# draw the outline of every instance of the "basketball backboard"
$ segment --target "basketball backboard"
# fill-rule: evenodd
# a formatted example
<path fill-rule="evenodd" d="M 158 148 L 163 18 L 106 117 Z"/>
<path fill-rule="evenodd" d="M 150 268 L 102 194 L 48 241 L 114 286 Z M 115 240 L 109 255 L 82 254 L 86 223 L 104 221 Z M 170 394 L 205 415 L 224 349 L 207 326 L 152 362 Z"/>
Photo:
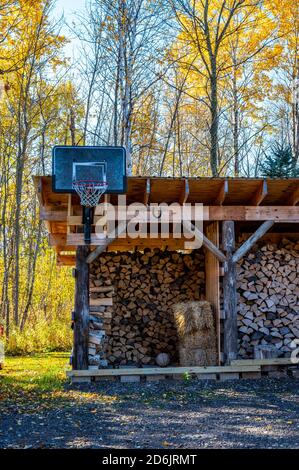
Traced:
<path fill-rule="evenodd" d="M 73 182 L 74 180 L 93 181 L 93 180 L 104 181 L 108 184 L 106 193 L 116 193 L 121 194 L 126 192 L 126 152 L 124 147 L 84 146 L 55 146 L 53 149 L 52 172 L 53 170 L 53 191 L 61 193 L 75 193 Z"/>

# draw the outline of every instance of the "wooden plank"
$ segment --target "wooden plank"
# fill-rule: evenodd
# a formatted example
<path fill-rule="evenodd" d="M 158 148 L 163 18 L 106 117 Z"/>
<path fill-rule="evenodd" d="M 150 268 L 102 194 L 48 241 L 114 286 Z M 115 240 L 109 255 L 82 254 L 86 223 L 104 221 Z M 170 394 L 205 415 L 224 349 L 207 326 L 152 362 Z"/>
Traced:
<path fill-rule="evenodd" d="M 113 304 L 113 299 L 109 297 L 108 298 L 90 299 L 90 305 L 91 307 L 102 306 L 112 306 Z"/>
<path fill-rule="evenodd" d="M 226 220 L 243 221 L 262 221 L 271 220 L 288 223 L 289 222 L 299 223 L 299 206 L 241 206 L 203 206 L 203 221 L 222 221 Z M 67 211 L 51 209 L 52 210 L 46 210 L 42 208 L 40 212 L 40 219 L 57 222 L 69 222 L 70 225 L 81 225 L 82 221 L 80 216 L 70 216 L 68 219 Z M 144 210 L 144 214 L 140 213 L 137 215 L 143 220 L 149 220 L 149 212 Z M 135 215 L 135 210 L 130 212 L 130 209 L 128 212 L 128 217 Z"/>
<path fill-rule="evenodd" d="M 204 216 L 204 220 L 215 220 L 254 221 L 264 221 L 269 220 L 295 222 L 299 222 L 299 206 L 290 207 L 292 206 L 205 206 L 203 212 Z"/>
<path fill-rule="evenodd" d="M 235 247 L 235 238 L 234 221 L 225 221 L 222 225 L 222 242 L 223 248 L 226 254 L 227 260 L 224 264 L 223 289 L 223 308 L 225 317 L 224 324 L 224 356 L 225 364 L 230 364 L 231 360 L 236 359 L 237 355 L 238 347 L 237 303 L 236 274 L 236 265 L 232 258 Z"/>
<path fill-rule="evenodd" d="M 257 365 L 257 366 L 278 365 L 295 365 L 291 358 L 270 358 L 268 359 L 256 359 L 232 360 L 231 363 L 232 366 L 253 366 Z"/>
<path fill-rule="evenodd" d="M 75 266 L 76 262 L 76 260 L 75 255 L 63 255 L 57 254 L 57 265 L 60 266 Z"/>
<path fill-rule="evenodd" d="M 219 249 L 196 227 L 192 224 L 183 221 L 183 225 L 186 230 L 193 234 L 197 240 L 202 241 L 203 246 L 204 246 L 213 253 L 216 258 L 223 262 L 227 260 L 225 256 L 220 249 Z"/>
<path fill-rule="evenodd" d="M 67 211 L 60 210 L 54 209 L 56 208 L 51 209 L 47 209 L 41 208 L 40 211 L 40 220 L 47 221 L 57 221 L 66 222 L 68 214 Z"/>
<path fill-rule="evenodd" d="M 74 342 L 72 368 L 78 370 L 84 370 L 88 368 L 88 353 L 89 331 L 89 273 L 88 264 L 86 263 L 86 259 L 89 248 L 85 246 L 77 247 L 76 258 L 76 268 L 75 291 L 75 304 L 74 327 Z"/>
<path fill-rule="evenodd" d="M 272 219 L 272 221 L 266 221 L 257 229 L 255 233 L 250 236 L 238 249 L 234 254 L 232 258 L 233 262 L 237 263 L 237 262 L 241 260 L 244 256 L 255 244 L 263 235 L 265 235 L 274 224 L 275 223 Z"/>
<path fill-rule="evenodd" d="M 91 287 L 89 288 L 90 292 L 97 293 L 101 293 L 114 292 L 114 286 L 94 286 L 96 287 Z"/>
<path fill-rule="evenodd" d="M 259 186 L 252 198 L 250 202 L 250 204 L 254 206 L 254 205 L 259 206 L 263 200 L 264 200 L 268 193 L 268 188 L 266 179 L 265 179 L 259 183 Z"/>
<path fill-rule="evenodd" d="M 211 366 L 207 367 L 195 366 L 191 367 L 171 367 L 135 368 L 106 369 L 100 369 L 91 371 L 87 369 L 85 370 L 77 370 L 67 371 L 67 377 L 72 377 L 104 376 L 138 375 L 172 375 L 189 373 L 192 374 L 201 374 L 241 372 L 257 372 L 261 370 L 260 366 Z"/>
<path fill-rule="evenodd" d="M 217 340 L 218 362 L 220 364 L 220 297 L 219 263 L 218 258 L 209 250 L 205 254 L 205 288 L 206 300 L 211 303 L 214 313 L 215 317 Z M 207 238 L 219 249 L 219 222 L 215 221 L 208 225 L 206 231 Z"/>

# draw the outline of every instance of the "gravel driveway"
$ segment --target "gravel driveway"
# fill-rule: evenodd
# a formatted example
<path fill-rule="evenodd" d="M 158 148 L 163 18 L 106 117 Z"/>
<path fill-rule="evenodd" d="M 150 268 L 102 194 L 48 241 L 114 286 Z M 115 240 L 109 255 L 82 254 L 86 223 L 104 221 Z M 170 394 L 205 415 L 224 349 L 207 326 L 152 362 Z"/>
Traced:
<path fill-rule="evenodd" d="M 40 402 L 34 403 L 21 400 L 17 403 L 0 401 L 1 406 L 0 425 L 0 448 L 170 448 L 299 448 L 299 380 L 291 379 L 274 380 L 265 378 L 260 380 L 220 382 L 213 383 L 200 381 L 180 382 L 176 381 L 143 385 L 111 383 L 88 385 L 67 386 L 62 399 L 58 397 L 54 400 L 46 394 Z"/>

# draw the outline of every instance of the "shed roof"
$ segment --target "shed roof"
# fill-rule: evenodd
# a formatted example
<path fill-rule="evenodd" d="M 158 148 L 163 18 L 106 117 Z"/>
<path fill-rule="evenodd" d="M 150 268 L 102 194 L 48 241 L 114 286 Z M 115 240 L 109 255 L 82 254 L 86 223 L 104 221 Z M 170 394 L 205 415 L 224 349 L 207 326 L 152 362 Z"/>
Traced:
<path fill-rule="evenodd" d="M 269 218 L 271 213 L 278 208 L 280 216 L 276 218 L 287 224 L 288 219 L 293 222 L 299 221 L 299 178 L 282 179 L 244 178 L 199 178 L 128 177 L 127 204 L 135 202 L 148 203 L 171 203 L 175 202 L 201 203 L 205 206 L 210 206 L 210 217 L 205 220 L 222 220 L 222 212 L 225 211 L 244 227 L 244 223 L 254 224 L 254 220 L 263 220 L 264 214 Z M 54 193 L 52 189 L 52 176 L 34 176 L 34 181 L 41 208 L 41 218 L 46 221 L 51 243 L 59 254 L 63 264 L 69 264 L 61 253 L 73 251 L 76 247 L 67 244 L 67 223 L 69 198 L 69 194 Z M 120 243 L 116 239 L 111 245 L 111 249 L 129 249 L 137 245 L 128 240 L 124 239 Z M 79 207 L 79 200 L 76 194 L 71 197 L 72 205 Z M 117 195 L 111 194 L 110 199 L 111 204 L 117 204 Z M 143 240 L 138 246 L 144 247 L 154 245 Z M 158 239 L 157 243 L 164 247 L 167 241 Z M 249 214 L 259 214 L 256 218 Z M 261 209 L 254 210 L 257 206 Z"/>

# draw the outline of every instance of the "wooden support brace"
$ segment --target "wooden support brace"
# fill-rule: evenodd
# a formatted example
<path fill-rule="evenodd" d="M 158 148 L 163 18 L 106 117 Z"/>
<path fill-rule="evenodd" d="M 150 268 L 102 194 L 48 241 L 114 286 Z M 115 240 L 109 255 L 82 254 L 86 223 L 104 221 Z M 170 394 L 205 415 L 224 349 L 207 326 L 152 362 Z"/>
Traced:
<path fill-rule="evenodd" d="M 117 238 L 125 231 L 127 227 L 128 221 L 122 221 L 124 222 L 120 222 L 118 226 L 116 227 L 114 236 L 112 237 L 109 233 L 108 237 L 103 245 L 99 246 L 89 254 L 86 260 L 88 264 L 92 263 L 102 252 L 106 250 L 110 243 Z"/>
<path fill-rule="evenodd" d="M 194 234 L 195 238 L 202 241 L 203 245 L 204 246 L 210 251 L 214 254 L 219 261 L 224 262 L 226 261 L 226 257 L 220 249 L 215 246 L 213 242 L 212 242 L 198 229 L 192 224 L 188 222 L 183 222 L 184 227 L 189 233 Z"/>
<path fill-rule="evenodd" d="M 236 263 L 241 260 L 244 256 L 254 245 L 261 237 L 263 237 L 274 224 L 276 222 L 272 221 L 265 221 L 256 231 L 256 232 L 251 235 L 234 254 L 232 258 L 233 262 Z"/>

